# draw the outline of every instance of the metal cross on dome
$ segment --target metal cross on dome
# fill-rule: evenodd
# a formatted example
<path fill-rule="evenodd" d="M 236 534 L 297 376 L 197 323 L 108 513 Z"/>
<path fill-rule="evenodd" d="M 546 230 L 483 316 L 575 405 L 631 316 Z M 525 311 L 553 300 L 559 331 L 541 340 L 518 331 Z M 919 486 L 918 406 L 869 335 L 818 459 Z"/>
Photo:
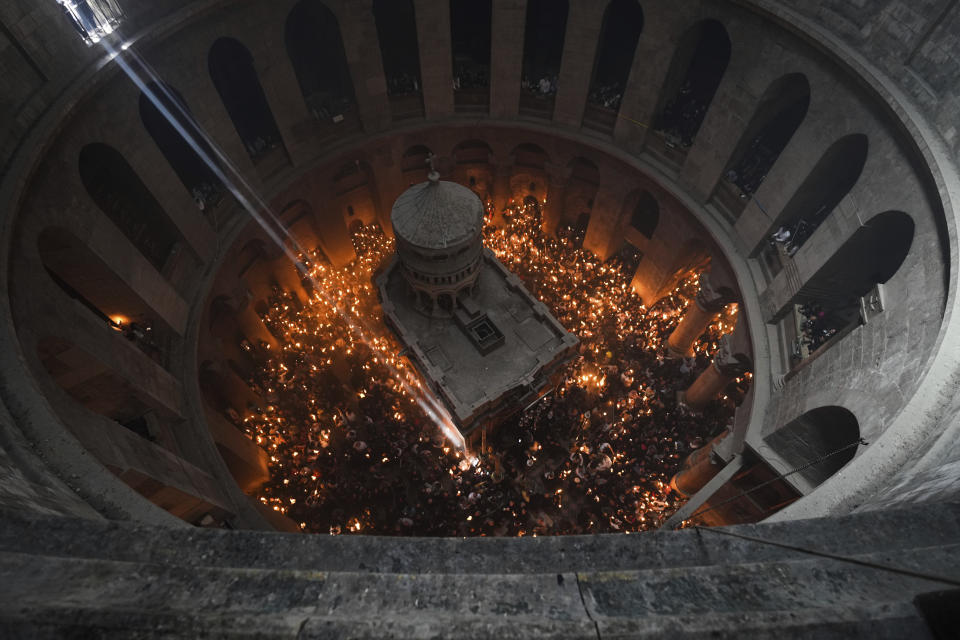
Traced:
<path fill-rule="evenodd" d="M 439 173 L 436 168 L 436 164 L 437 156 L 431 152 L 427 155 L 426 163 L 429 167 L 428 179 L 432 182 L 437 182 L 439 179 Z"/>

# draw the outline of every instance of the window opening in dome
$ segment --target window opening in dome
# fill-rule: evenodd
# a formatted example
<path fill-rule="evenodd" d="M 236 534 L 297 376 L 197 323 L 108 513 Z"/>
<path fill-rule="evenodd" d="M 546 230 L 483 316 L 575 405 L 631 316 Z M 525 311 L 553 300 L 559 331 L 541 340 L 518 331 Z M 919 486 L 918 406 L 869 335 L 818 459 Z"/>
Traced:
<path fill-rule="evenodd" d="M 124 15 L 118 3 L 114 0 L 57 0 L 75 28 L 88 46 L 97 43 L 117 30 L 123 20 Z"/>

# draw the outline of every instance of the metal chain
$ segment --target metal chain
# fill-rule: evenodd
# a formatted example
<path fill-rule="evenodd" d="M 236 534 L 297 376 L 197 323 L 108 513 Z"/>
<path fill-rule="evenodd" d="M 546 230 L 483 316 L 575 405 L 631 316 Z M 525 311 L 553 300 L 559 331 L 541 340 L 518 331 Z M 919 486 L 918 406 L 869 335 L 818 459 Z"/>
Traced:
<path fill-rule="evenodd" d="M 777 476 L 771 479 L 706 509 L 702 509 L 695 512 L 688 518 L 684 520 L 684 522 L 692 520 L 697 517 L 730 503 L 773 483 L 820 463 L 832 456 L 854 447 L 862 445 L 866 447 L 869 443 L 860 437 L 858 440 L 833 451 L 827 453 L 812 461 L 806 463 L 786 473 Z"/>

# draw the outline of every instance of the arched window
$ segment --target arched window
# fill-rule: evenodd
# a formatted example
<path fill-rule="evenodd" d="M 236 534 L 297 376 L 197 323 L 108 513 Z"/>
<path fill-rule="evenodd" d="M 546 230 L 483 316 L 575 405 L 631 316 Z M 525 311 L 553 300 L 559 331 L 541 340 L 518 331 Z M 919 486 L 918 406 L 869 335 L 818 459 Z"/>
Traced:
<path fill-rule="evenodd" d="M 689 28 L 682 37 L 672 59 L 654 120 L 654 128 L 661 136 L 651 141 L 666 147 L 672 160 L 679 163 L 693 144 L 729 63 L 731 52 L 731 43 L 726 30 L 721 23 L 714 20 L 704 20 Z"/>
<path fill-rule="evenodd" d="M 527 4 L 521 84 L 522 89 L 520 107 L 521 114 L 550 119 L 552 118 L 563 49 L 569 8 L 568 0 L 528 0 Z"/>
<path fill-rule="evenodd" d="M 455 105 L 456 110 L 460 112 L 484 112 L 488 111 L 490 74 L 491 46 L 492 0 L 450 0 L 450 18 Z"/>
<path fill-rule="evenodd" d="M 338 21 L 333 13 L 320 0 L 301 0 L 292 9 L 287 19 L 285 30 L 285 45 L 305 102 L 310 112 L 321 122 L 339 122 L 354 111 L 355 100 L 354 91 Z"/>
<path fill-rule="evenodd" d="M 725 169 L 724 178 L 728 193 L 732 188 L 737 198 L 720 198 L 721 203 L 733 219 L 738 218 L 746 203 L 754 194 L 806 116 L 810 100 L 810 88 L 806 77 L 798 72 L 782 76 L 768 87 Z"/>
<path fill-rule="evenodd" d="M 395 120 L 424 116 L 423 104 L 418 40 L 414 5 L 412 0 L 374 0 L 373 9 L 382 61 L 392 113 Z"/>
<path fill-rule="evenodd" d="M 82 148 L 79 156 L 79 170 L 81 179 L 89 195 L 94 202 L 158 271 L 162 271 L 181 238 L 179 231 L 139 177 L 119 152 L 105 144 L 93 143 Z"/>
<path fill-rule="evenodd" d="M 401 159 L 401 170 L 404 175 L 404 179 L 409 183 L 412 184 L 426 180 L 429 170 L 428 161 L 433 152 L 428 147 L 421 145 L 416 145 L 406 150 Z"/>
<path fill-rule="evenodd" d="M 651 240 L 659 222 L 659 206 L 655 198 L 647 191 L 642 191 L 631 216 L 631 226 L 647 238 Z"/>
<path fill-rule="evenodd" d="M 248 49 L 232 38 L 219 38 L 212 47 L 209 56 L 209 71 L 213 82 L 241 140 L 254 163 L 260 162 L 273 150 L 282 149 L 282 140 L 275 120 L 255 70 L 253 58 Z"/>
<path fill-rule="evenodd" d="M 95 44 L 113 32 L 118 28 L 124 17 L 123 13 L 116 0 L 57 0 L 77 31 L 88 45 Z"/>
<path fill-rule="evenodd" d="M 914 224 L 909 215 L 895 210 L 873 216 L 846 240 L 843 244 L 775 315 L 774 320 L 778 320 L 797 304 L 799 309 L 801 333 L 797 340 L 793 355 L 795 363 L 839 340 L 861 322 L 861 298 L 868 296 L 876 285 L 888 282 L 897 272 L 909 253 L 914 235 Z M 794 322 L 793 318 L 788 318 L 787 323 Z"/>
<path fill-rule="evenodd" d="M 801 467 L 839 449 L 843 451 L 827 457 L 799 472 L 802 477 L 815 486 L 822 484 L 854 458 L 859 447 L 860 432 L 858 420 L 849 410 L 838 406 L 827 406 L 814 409 L 805 413 L 765 438 L 765 442 L 792 467 Z"/>
<path fill-rule="evenodd" d="M 198 207 L 203 211 L 210 211 L 223 199 L 224 186 L 214 172 L 200 156 L 191 143 L 175 128 L 174 123 L 183 128 L 209 159 L 215 161 L 214 155 L 195 122 L 189 109 L 179 92 L 171 87 L 150 82 L 147 87 L 149 93 L 141 93 L 139 101 L 139 113 L 144 126 L 182 183 L 190 193 Z M 158 107 L 153 98 L 159 103 Z"/>
<path fill-rule="evenodd" d="M 591 79 L 583 125 L 607 133 L 612 133 L 632 66 L 638 42 L 644 23 L 643 12 L 638 0 L 611 0 L 606 8 Z"/>
<path fill-rule="evenodd" d="M 763 244 L 765 262 L 774 275 L 780 270 L 783 258 L 791 256 L 804 245 L 813 233 L 856 184 L 863 170 L 867 158 L 868 140 L 864 134 L 851 134 L 836 141 L 830 146 L 775 220 L 773 226 L 774 232 L 769 242 Z"/>

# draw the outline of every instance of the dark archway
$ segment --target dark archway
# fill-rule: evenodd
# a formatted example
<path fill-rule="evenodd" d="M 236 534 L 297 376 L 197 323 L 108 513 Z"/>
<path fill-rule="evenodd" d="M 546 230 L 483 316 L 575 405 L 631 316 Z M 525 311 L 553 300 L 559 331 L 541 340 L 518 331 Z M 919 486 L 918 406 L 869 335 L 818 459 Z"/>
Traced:
<path fill-rule="evenodd" d="M 817 228 L 822 224 L 858 181 L 866 162 L 869 143 L 867 136 L 860 134 L 851 134 L 836 141 L 827 150 L 776 218 L 773 227 L 775 231 L 769 242 L 763 244 L 765 261 L 773 274 L 779 272 L 783 258 L 790 257 L 803 246 Z"/>
<path fill-rule="evenodd" d="M 79 170 L 81 179 L 90 197 L 103 212 L 158 271 L 162 271 L 181 239 L 180 232 L 146 186 L 120 153 L 108 145 L 93 142 L 82 148 L 79 155 Z"/>
<path fill-rule="evenodd" d="M 450 18 L 455 107 L 458 112 L 487 112 L 489 105 L 490 65 L 491 57 L 492 0 L 450 0 Z"/>
<path fill-rule="evenodd" d="M 355 110 L 355 96 L 340 29 L 335 15 L 319 0 L 300 0 L 288 16 L 285 28 L 285 45 L 305 102 L 311 113 L 321 122 L 332 122 Z"/>
<path fill-rule="evenodd" d="M 644 24 L 643 10 L 637 0 L 611 0 L 605 10 L 599 42 L 594 63 L 583 121 L 583 126 L 607 133 L 612 133 L 632 66 L 637 46 Z"/>
<path fill-rule="evenodd" d="M 222 201 L 225 190 L 222 183 L 213 170 L 202 158 L 191 142 L 183 136 L 177 127 L 182 128 L 192 140 L 211 161 L 216 162 L 216 158 L 181 94 L 171 87 L 151 82 L 147 86 L 148 93 L 140 93 L 139 110 L 142 123 L 182 183 L 190 193 L 201 212 L 209 212 Z"/>
<path fill-rule="evenodd" d="M 253 57 L 247 48 L 233 38 L 220 38 L 213 45 L 209 53 L 208 66 L 212 80 L 247 152 L 255 164 L 261 161 L 273 150 L 282 149 L 282 138 L 255 69 Z"/>
<path fill-rule="evenodd" d="M 457 181 L 467 186 L 477 194 L 485 204 L 493 192 L 493 167 L 492 158 L 493 152 L 490 146 L 482 140 L 472 139 L 460 143 L 452 150 L 455 163 L 454 176 Z"/>
<path fill-rule="evenodd" d="M 713 20 L 706 20 L 697 23 L 684 33 L 673 56 L 654 119 L 654 128 L 661 136 L 659 141 L 675 162 L 680 162 L 694 142 L 728 66 L 731 53 L 731 43 L 726 30 L 720 22 Z"/>
<path fill-rule="evenodd" d="M 569 6 L 568 0 L 528 0 L 526 15 L 521 85 L 522 89 L 520 107 L 520 114 L 552 119 L 565 38 Z"/>
<path fill-rule="evenodd" d="M 847 409 L 837 406 L 827 406 L 810 410 L 765 438 L 766 443 L 770 446 L 792 467 L 799 467 L 840 449 L 844 450 L 828 457 L 800 472 L 801 476 L 815 486 L 822 484 L 854 458 L 858 449 L 856 445 L 860 438 L 860 428 L 856 417 Z"/>
<path fill-rule="evenodd" d="M 648 191 L 644 190 L 640 194 L 638 201 L 631 215 L 631 226 L 648 239 L 651 239 L 659 223 L 660 211 L 658 202 Z"/>
<path fill-rule="evenodd" d="M 749 200 L 757 190 L 805 118 L 810 102 L 810 85 L 802 73 L 792 73 L 781 77 L 768 87 L 725 168 L 723 182 L 726 186 L 726 196 L 718 199 L 733 219 L 737 218 Z"/>
<path fill-rule="evenodd" d="M 839 340 L 862 321 L 861 298 L 867 297 L 876 285 L 886 283 L 897 273 L 910 251 L 914 234 L 914 221 L 906 214 L 895 210 L 875 215 L 849 237 L 827 262 L 801 287 L 799 291 L 773 319 L 778 320 L 797 304 L 800 309 L 802 333 L 798 338 L 793 356 L 797 362 Z"/>
<path fill-rule="evenodd" d="M 422 90 L 418 39 L 414 5 L 412 0 L 374 0 L 373 9 L 382 61 L 392 113 L 395 120 L 424 116 Z"/>

